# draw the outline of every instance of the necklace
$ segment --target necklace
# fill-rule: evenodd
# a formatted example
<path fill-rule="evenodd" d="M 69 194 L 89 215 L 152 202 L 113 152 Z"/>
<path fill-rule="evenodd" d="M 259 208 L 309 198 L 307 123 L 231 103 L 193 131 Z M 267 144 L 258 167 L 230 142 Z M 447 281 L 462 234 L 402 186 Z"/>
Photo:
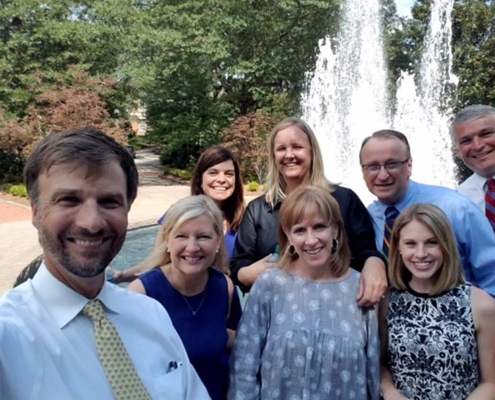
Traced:
<path fill-rule="evenodd" d="M 200 309 L 204 301 L 207 289 L 207 285 L 206 285 L 204 290 L 202 298 L 199 305 L 196 309 L 197 310 L 193 310 L 185 296 L 181 293 L 182 296 L 186 304 L 190 310 L 193 316 L 195 316 Z"/>

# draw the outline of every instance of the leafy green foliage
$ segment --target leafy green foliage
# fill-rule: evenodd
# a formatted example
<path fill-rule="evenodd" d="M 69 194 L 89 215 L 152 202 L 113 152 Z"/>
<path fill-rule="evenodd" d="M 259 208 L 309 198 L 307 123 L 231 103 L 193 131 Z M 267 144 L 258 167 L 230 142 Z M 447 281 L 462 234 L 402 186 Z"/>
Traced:
<path fill-rule="evenodd" d="M 193 178 L 190 172 L 186 170 L 182 170 L 177 168 L 166 168 L 164 171 L 164 175 L 170 175 L 187 181 Z"/>
<path fill-rule="evenodd" d="M 248 191 L 253 192 L 257 192 L 260 188 L 260 184 L 258 183 L 259 182 L 253 181 L 249 183 L 248 187 Z"/>
<path fill-rule="evenodd" d="M 5 0 L 0 3 L 0 89 L 0 107 L 9 113 L 21 118 L 25 116 L 28 107 L 34 99 L 31 88 L 36 84 L 35 72 L 42 71 L 47 78 L 66 70 L 69 65 L 78 65 L 93 75 L 101 73 L 117 73 L 125 61 L 125 48 L 129 46 L 132 29 L 135 25 L 135 14 L 132 0 L 101 0 L 97 2 L 83 2 L 71 0 L 48 0 L 41 3 L 34 0 L 13 1 Z"/>
<path fill-rule="evenodd" d="M 249 177 L 255 177 L 257 181 L 262 182 L 266 176 L 268 153 L 268 148 L 267 144 L 269 135 L 271 131 L 279 121 L 279 117 L 260 111 L 237 118 L 222 134 L 223 142 L 224 146 L 230 148 L 240 162 L 243 175 Z"/>
<path fill-rule="evenodd" d="M 22 119 L 10 121 L 0 128 L 0 150 L 19 158 L 27 156 L 38 141 L 47 133 L 63 131 L 72 128 L 86 126 L 93 126 L 104 131 L 120 142 L 125 144 L 131 128 L 126 120 L 112 118 L 106 108 L 104 97 L 112 92 L 115 81 L 103 75 L 99 77 L 92 77 L 87 73 L 74 68 L 69 70 L 70 74 L 63 74 L 54 75 L 54 79 L 41 73 L 34 74 L 33 79 L 37 84 L 30 88 L 29 92 L 34 100 L 33 104 L 28 108 L 26 114 Z"/>
<path fill-rule="evenodd" d="M 139 150 L 144 149 L 149 147 L 153 144 L 150 140 L 150 137 L 145 135 L 146 136 L 130 135 L 128 141 L 129 145 L 133 146 L 134 148 Z"/>
<path fill-rule="evenodd" d="M 22 174 L 24 163 L 24 159 L 16 153 L 7 152 L 0 150 L 0 181 L 8 182 L 12 182 L 16 183 L 22 181 Z"/>
<path fill-rule="evenodd" d="M 260 110 L 282 115 L 295 114 L 307 71 L 313 69 L 316 57 L 318 40 L 336 29 L 334 22 L 339 3 L 337 0 L 262 1 L 232 0 L 190 0 L 181 2 L 151 2 L 146 10 L 148 17 L 143 23 L 150 35 L 142 39 L 147 42 L 145 49 L 150 68 L 142 67 L 143 99 L 147 106 L 147 115 L 155 136 L 164 148 L 163 161 L 184 168 L 188 166 L 191 159 L 196 160 L 202 150 L 220 141 L 220 134 L 236 117 Z"/>
<path fill-rule="evenodd" d="M 477 0 L 457 1 L 453 15 L 453 37 L 454 59 L 454 71 L 459 79 L 455 108 L 459 109 L 469 104 L 495 104 L 495 1 Z"/>
<path fill-rule="evenodd" d="M 27 190 L 25 185 L 23 184 L 19 184 L 21 185 L 12 185 L 8 187 L 7 191 L 14 196 L 27 198 L 28 196 Z"/>

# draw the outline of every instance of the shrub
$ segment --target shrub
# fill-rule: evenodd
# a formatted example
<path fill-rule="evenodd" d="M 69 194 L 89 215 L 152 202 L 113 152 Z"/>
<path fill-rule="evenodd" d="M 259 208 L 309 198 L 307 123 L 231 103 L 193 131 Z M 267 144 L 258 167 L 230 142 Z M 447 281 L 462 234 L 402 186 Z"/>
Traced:
<path fill-rule="evenodd" d="M 8 192 L 14 196 L 23 197 L 27 198 L 28 196 L 27 190 L 25 185 L 13 185 L 9 188 Z"/>
<path fill-rule="evenodd" d="M 144 136 L 130 135 L 128 141 L 129 145 L 133 146 L 136 149 L 140 149 L 138 150 L 144 149 L 151 146 L 153 144 L 148 136 Z"/>
<path fill-rule="evenodd" d="M 268 147 L 267 141 L 271 131 L 280 120 L 281 117 L 259 111 L 239 117 L 231 124 L 229 128 L 222 132 L 222 144 L 233 152 L 241 164 L 241 169 L 243 172 L 244 176 L 254 176 L 256 181 L 261 182 L 265 179 L 267 171 Z"/>
<path fill-rule="evenodd" d="M 5 182 L 22 182 L 22 173 L 24 165 L 24 159 L 20 156 L 15 153 L 11 152 L 6 152 L 0 149 L 0 180 L 3 180 Z"/>
<path fill-rule="evenodd" d="M 249 183 L 248 187 L 248 191 L 253 192 L 255 192 L 259 190 L 260 186 L 259 182 L 253 181 Z"/>
<path fill-rule="evenodd" d="M 11 187 L 14 186 L 12 183 L 6 183 L 1 186 L 3 187 L 1 187 L 3 191 L 9 192 Z"/>
<path fill-rule="evenodd" d="M 186 180 L 190 180 L 192 177 L 191 173 L 188 171 L 176 168 L 168 168 L 164 170 L 164 174 L 166 175 L 170 175 Z"/>

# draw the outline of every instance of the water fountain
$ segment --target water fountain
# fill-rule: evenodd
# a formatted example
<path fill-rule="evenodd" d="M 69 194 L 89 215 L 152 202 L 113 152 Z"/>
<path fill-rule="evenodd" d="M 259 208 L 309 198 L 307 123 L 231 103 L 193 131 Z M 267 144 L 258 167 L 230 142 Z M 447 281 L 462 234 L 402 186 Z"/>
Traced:
<path fill-rule="evenodd" d="M 361 174 L 358 157 L 359 148 L 362 140 L 376 130 L 392 127 L 405 133 L 411 141 L 414 163 L 413 179 L 423 182 L 454 187 L 454 164 L 449 150 L 450 142 L 447 126 L 449 111 L 446 107 L 445 83 L 450 80 L 451 53 L 450 49 L 451 27 L 450 15 L 454 0 L 435 0 L 432 7 L 432 16 L 426 40 L 428 44 L 423 55 L 418 88 L 414 76 L 403 73 L 397 94 L 397 112 L 394 116 L 390 115 L 387 88 L 387 78 L 383 45 L 380 0 L 348 0 L 343 3 L 341 14 L 341 27 L 337 38 L 326 37 L 319 42 L 320 51 L 315 70 L 309 81 L 308 88 L 302 100 L 303 118 L 313 127 L 323 150 L 326 174 L 329 179 L 343 184 L 354 189 L 366 205 L 374 199 L 365 187 Z"/>
<path fill-rule="evenodd" d="M 453 8 L 454 0 L 435 0 L 432 5 L 429 28 L 425 40 L 425 48 L 421 61 L 421 67 L 419 73 L 418 85 L 416 88 L 414 75 L 403 73 L 399 83 L 397 94 L 397 109 L 393 124 L 394 128 L 407 134 L 410 141 L 414 161 L 413 177 L 421 182 L 451 187 L 456 187 L 455 173 L 456 167 L 451 152 L 452 143 L 448 131 L 448 124 L 452 114 L 448 104 L 449 96 L 446 90 L 448 84 L 455 84 L 455 77 L 451 74 L 452 62 L 451 42 L 452 32 L 451 15 Z"/>

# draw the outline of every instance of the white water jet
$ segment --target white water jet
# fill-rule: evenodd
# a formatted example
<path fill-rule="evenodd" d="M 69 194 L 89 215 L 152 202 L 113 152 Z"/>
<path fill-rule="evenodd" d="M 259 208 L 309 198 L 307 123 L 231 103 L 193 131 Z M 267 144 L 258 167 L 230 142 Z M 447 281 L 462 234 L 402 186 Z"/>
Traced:
<path fill-rule="evenodd" d="M 343 3 L 341 11 L 341 27 L 335 43 L 328 37 L 319 42 L 320 52 L 315 71 L 302 102 L 303 118 L 314 130 L 322 147 L 326 175 L 331 181 L 343 184 L 355 190 L 364 201 L 369 202 L 372 198 L 365 186 L 361 176 L 358 154 L 360 145 L 363 139 L 374 131 L 390 125 L 388 113 L 387 75 L 384 61 L 380 0 L 352 0 Z M 331 48 L 333 43 L 335 51 Z"/>
<path fill-rule="evenodd" d="M 425 40 L 426 45 L 421 64 L 418 88 L 413 75 L 403 72 L 397 93 L 396 114 L 391 119 L 387 91 L 387 78 L 384 56 L 380 7 L 380 0 L 348 0 L 343 3 L 341 14 L 341 27 L 336 40 L 328 37 L 319 42 L 320 51 L 314 74 L 310 77 L 307 91 L 302 99 L 302 117 L 314 130 L 322 147 L 326 176 L 331 180 L 353 188 L 367 205 L 375 198 L 365 187 L 359 163 L 358 154 L 362 140 L 377 130 L 392 127 L 404 133 L 410 139 L 413 158 L 413 178 L 421 182 L 455 187 L 455 165 L 451 156 L 448 123 L 451 113 L 448 104 L 449 97 L 445 89 L 451 78 L 451 13 L 454 0 L 433 0 L 430 25 Z"/>
<path fill-rule="evenodd" d="M 449 134 L 448 125 L 452 115 L 452 111 L 449 104 L 450 97 L 447 88 L 449 84 L 455 82 L 455 78 L 452 74 L 452 55 L 451 46 L 452 30 L 451 15 L 453 8 L 454 0 L 435 0 L 432 5 L 429 27 L 425 40 L 425 48 L 422 56 L 419 74 L 418 87 L 414 86 L 414 77 L 404 72 L 400 80 L 397 95 L 397 111 L 394 120 L 394 128 L 405 133 L 410 140 L 413 159 L 413 178 L 421 182 L 450 187 L 456 187 L 455 173 L 456 169 L 451 150 L 452 142 Z"/>

